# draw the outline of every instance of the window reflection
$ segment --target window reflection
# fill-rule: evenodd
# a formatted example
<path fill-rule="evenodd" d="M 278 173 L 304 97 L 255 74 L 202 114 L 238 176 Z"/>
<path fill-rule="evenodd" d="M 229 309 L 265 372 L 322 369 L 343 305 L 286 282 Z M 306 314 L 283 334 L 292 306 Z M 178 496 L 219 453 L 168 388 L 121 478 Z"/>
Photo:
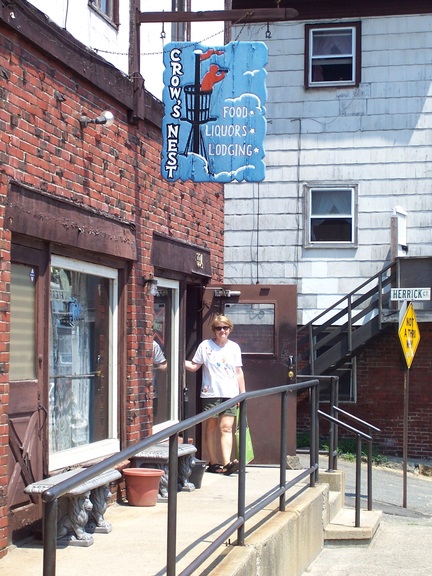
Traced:
<path fill-rule="evenodd" d="M 171 391 L 172 387 L 171 382 L 171 366 L 167 365 L 171 363 L 171 345 L 172 339 L 171 335 L 172 325 L 172 290 L 168 288 L 160 287 L 154 301 L 154 310 L 153 333 L 154 341 L 159 347 L 167 362 L 165 368 L 155 365 L 156 356 L 154 356 L 153 375 L 153 396 L 154 424 L 159 424 L 171 419 Z"/>
<path fill-rule="evenodd" d="M 49 399 L 50 419 L 50 452 L 54 453 L 108 438 L 109 419 L 108 415 L 109 403 L 109 375 L 108 371 L 110 338 L 110 279 L 64 268 L 53 266 L 51 270 L 50 301 L 50 379 Z"/>

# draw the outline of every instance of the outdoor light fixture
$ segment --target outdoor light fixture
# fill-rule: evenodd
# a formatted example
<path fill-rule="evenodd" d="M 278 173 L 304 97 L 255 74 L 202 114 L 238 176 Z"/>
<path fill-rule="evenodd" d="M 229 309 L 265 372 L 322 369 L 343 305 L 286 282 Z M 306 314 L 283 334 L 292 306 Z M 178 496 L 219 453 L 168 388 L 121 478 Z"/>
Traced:
<path fill-rule="evenodd" d="M 88 124 L 95 124 L 104 125 L 108 127 L 113 125 L 114 121 L 114 116 L 111 111 L 105 110 L 98 118 L 92 119 L 84 115 L 80 117 L 79 121 L 81 125 L 81 128 L 86 128 Z"/>
<path fill-rule="evenodd" d="M 148 295 L 152 296 L 156 296 L 158 291 L 158 283 L 156 279 L 152 276 L 148 278 L 144 276 L 143 279 L 143 284 L 145 288 L 145 293 Z"/>

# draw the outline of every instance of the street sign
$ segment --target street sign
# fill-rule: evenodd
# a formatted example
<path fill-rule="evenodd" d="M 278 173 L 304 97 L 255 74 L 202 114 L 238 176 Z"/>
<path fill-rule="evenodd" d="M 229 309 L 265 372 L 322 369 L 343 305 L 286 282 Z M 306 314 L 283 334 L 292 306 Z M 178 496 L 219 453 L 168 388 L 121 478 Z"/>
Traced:
<path fill-rule="evenodd" d="M 431 298 L 431 288 L 391 288 L 391 301 L 407 300 L 411 301 L 430 300 Z"/>
<path fill-rule="evenodd" d="M 399 329 L 398 333 L 404 355 L 408 369 L 410 368 L 420 341 L 420 333 L 412 303 L 410 301 L 403 316 L 399 323 Z"/>

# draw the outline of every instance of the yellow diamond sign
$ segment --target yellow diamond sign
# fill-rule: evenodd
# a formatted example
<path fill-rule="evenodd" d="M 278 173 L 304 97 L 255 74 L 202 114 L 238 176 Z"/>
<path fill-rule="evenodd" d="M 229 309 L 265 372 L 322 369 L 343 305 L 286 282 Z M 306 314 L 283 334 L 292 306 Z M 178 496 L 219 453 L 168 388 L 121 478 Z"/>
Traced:
<path fill-rule="evenodd" d="M 420 341 L 420 333 L 412 303 L 410 302 L 406 308 L 406 311 L 402 319 L 399 324 L 399 329 L 398 333 L 404 355 L 408 369 L 410 368 Z"/>

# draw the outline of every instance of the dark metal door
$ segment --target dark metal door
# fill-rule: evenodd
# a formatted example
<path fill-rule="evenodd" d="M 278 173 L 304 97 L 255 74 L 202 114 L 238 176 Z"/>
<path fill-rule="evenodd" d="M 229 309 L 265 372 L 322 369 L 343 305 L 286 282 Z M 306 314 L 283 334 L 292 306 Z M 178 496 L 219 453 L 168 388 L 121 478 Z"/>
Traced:
<path fill-rule="evenodd" d="M 40 517 L 40 506 L 28 506 L 33 501 L 24 491 L 25 486 L 44 477 L 44 441 L 46 437 L 46 427 L 47 415 L 42 388 L 44 364 L 43 355 L 46 323 L 44 313 L 43 285 L 46 268 L 46 256 L 43 250 L 39 250 L 26 246 L 13 245 L 12 252 L 11 283 L 10 391 L 9 418 L 8 491 L 8 506 L 10 510 L 10 539 L 13 532 L 27 525 Z"/>
<path fill-rule="evenodd" d="M 238 343 L 242 349 L 243 366 L 247 391 L 269 388 L 288 383 L 295 380 L 294 376 L 290 378 L 288 372 L 295 369 L 292 365 L 296 355 L 297 303 L 297 288 L 293 285 L 224 285 L 221 287 L 207 287 L 204 294 L 203 319 L 203 338 L 211 338 L 210 322 L 215 314 L 220 313 L 227 315 L 234 322 L 234 329 L 230 338 Z M 274 463 L 279 461 L 280 413 L 280 400 L 278 396 L 248 401 L 248 417 L 255 453 L 255 463 Z M 287 440 L 288 454 L 294 455 L 296 448 L 296 394 L 289 398 L 289 427 Z"/>

